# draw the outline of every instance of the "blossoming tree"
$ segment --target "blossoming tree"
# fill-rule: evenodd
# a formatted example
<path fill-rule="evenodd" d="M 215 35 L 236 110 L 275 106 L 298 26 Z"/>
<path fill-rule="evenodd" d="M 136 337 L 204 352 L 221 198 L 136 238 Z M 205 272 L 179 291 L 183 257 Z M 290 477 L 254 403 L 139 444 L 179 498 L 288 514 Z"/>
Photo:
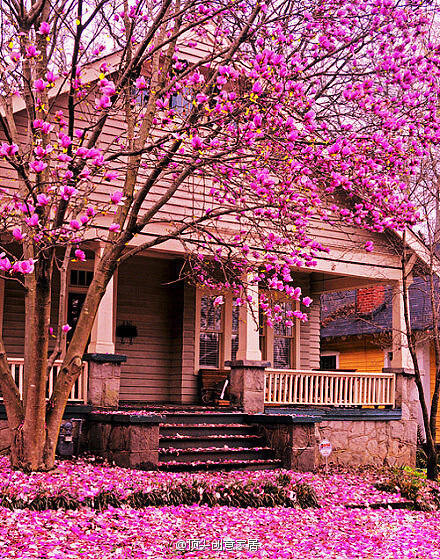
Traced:
<path fill-rule="evenodd" d="M 408 198 L 407 183 L 430 144 L 440 139 L 437 109 L 439 50 L 424 37 L 430 14 L 395 0 L 279 1 L 217 0 L 167 0 L 130 2 L 111 0 L 4 0 L 1 13 L 0 114 L 2 181 L 0 208 L 3 252 L 0 259 L 3 281 L 20 281 L 26 292 L 25 392 L 23 402 L 10 372 L 4 345 L 0 340 L 0 385 L 13 437 L 12 465 L 31 470 L 53 468 L 56 442 L 68 395 L 81 370 L 83 356 L 100 300 L 118 265 L 135 254 L 174 239 L 183 245 L 188 261 L 184 273 L 194 281 L 213 289 L 232 288 L 244 305 L 250 297 L 243 278 L 301 302 L 304 306 L 287 317 L 305 320 L 309 301 L 293 283 L 292 268 L 312 266 L 318 253 L 327 249 L 312 239 L 307 229 L 311 218 L 343 222 L 378 232 L 404 228 L 418 219 L 416 209 Z M 50 401 L 46 403 L 51 297 L 54 265 L 65 270 L 70 259 L 85 259 L 84 243 L 99 238 L 103 248 L 78 321 L 66 350 L 62 342 L 71 326 L 60 320 L 54 356 L 64 358 Z M 195 189 L 191 210 L 178 218 L 168 208 L 191 183 Z M 268 296 L 259 301 L 270 322 L 280 319 Z M 150 234 L 134 246 L 133 237 L 147 230 Z M 368 241 L 364 250 L 373 251 L 374 245 Z"/>

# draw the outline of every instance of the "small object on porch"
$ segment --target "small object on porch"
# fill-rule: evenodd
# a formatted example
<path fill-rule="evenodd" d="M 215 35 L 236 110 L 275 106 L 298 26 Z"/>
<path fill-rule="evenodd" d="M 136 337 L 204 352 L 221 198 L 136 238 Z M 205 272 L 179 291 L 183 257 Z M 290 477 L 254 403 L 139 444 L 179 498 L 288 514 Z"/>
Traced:
<path fill-rule="evenodd" d="M 137 337 L 138 335 L 137 327 L 130 321 L 124 321 L 116 327 L 116 336 L 120 338 L 121 345 L 125 343 L 124 339 L 128 339 L 130 346 L 133 342 L 133 339 Z"/>
<path fill-rule="evenodd" d="M 229 370 L 209 369 L 199 369 L 199 375 L 201 390 L 201 399 L 204 404 L 213 404 L 223 406 L 229 405 Z"/>

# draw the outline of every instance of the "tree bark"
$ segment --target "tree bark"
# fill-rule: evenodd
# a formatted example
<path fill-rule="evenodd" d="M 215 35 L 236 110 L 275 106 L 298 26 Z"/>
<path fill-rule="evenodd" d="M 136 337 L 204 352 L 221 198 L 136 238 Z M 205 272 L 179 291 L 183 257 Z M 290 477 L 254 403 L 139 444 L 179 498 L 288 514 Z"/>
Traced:
<path fill-rule="evenodd" d="M 12 466 L 27 471 L 45 469 L 44 450 L 46 438 L 46 395 L 48 348 L 51 301 L 51 285 L 53 266 L 53 250 L 50 254 L 41 254 L 35 266 L 35 289 L 29 293 L 31 308 L 35 309 L 30 318 L 30 336 L 33 343 L 24 349 L 27 354 L 25 375 L 27 388 L 24 419 L 21 429 L 17 430 L 13 439 Z"/>

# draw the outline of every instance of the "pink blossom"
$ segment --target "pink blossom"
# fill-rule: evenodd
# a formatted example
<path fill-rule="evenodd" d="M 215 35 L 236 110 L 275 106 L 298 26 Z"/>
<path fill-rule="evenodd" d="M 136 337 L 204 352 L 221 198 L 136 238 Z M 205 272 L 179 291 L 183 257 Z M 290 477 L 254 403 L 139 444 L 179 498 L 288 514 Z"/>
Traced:
<path fill-rule="evenodd" d="M 64 134 L 60 134 L 60 142 L 62 147 L 66 149 L 67 148 L 71 145 L 72 141 L 70 137 Z"/>
<path fill-rule="evenodd" d="M 120 225 L 116 223 L 112 223 L 109 227 L 109 231 L 114 232 L 118 232 L 120 229 Z"/>
<path fill-rule="evenodd" d="M 12 232 L 14 238 L 19 241 L 23 240 L 25 237 L 25 236 L 22 232 L 20 227 L 15 227 Z"/>
<path fill-rule="evenodd" d="M 112 103 L 110 97 L 107 95 L 103 95 L 102 97 L 97 100 L 96 105 L 95 105 L 97 109 L 104 109 L 110 107 Z"/>
<path fill-rule="evenodd" d="M 64 324 L 62 327 L 62 332 L 66 333 L 70 331 L 73 328 L 67 324 Z"/>
<path fill-rule="evenodd" d="M 80 250 L 81 249 L 76 249 L 75 252 L 75 258 L 80 261 L 85 261 L 86 259 L 86 257 L 84 251 Z"/>
<path fill-rule="evenodd" d="M 44 21 L 44 22 L 41 23 L 39 29 L 38 28 L 38 33 L 43 35 L 47 35 L 50 33 L 51 29 L 49 23 L 48 23 Z"/>
<path fill-rule="evenodd" d="M 307 297 L 303 297 L 302 302 L 304 306 L 309 307 L 310 305 L 313 301 L 310 297 L 306 296 Z"/>
<path fill-rule="evenodd" d="M 201 149 L 203 145 L 203 141 L 202 140 L 198 135 L 194 135 L 191 140 L 191 144 L 194 150 L 199 150 Z"/>
<path fill-rule="evenodd" d="M 79 230 L 81 228 L 81 224 L 78 220 L 74 219 L 70 221 L 70 227 L 74 230 Z"/>
<path fill-rule="evenodd" d="M 39 218 L 38 214 L 34 213 L 30 218 L 25 218 L 26 223 L 31 227 L 34 227 L 38 225 L 39 223 Z"/>
<path fill-rule="evenodd" d="M 140 76 L 140 77 L 136 79 L 135 84 L 136 86 L 139 90 L 143 90 L 148 89 L 148 83 L 145 78 L 144 76 Z"/>
<path fill-rule="evenodd" d="M 17 63 L 19 62 L 21 58 L 21 54 L 20 51 L 13 50 L 12 52 L 11 50 L 10 57 L 11 61 L 16 64 Z"/>
<path fill-rule="evenodd" d="M 45 206 L 49 204 L 51 200 L 49 196 L 48 195 L 44 193 L 41 193 L 37 195 L 38 206 Z"/>
<path fill-rule="evenodd" d="M 36 161 L 32 161 L 29 165 L 31 169 L 38 173 L 42 172 L 43 170 L 47 168 L 47 163 L 44 162 L 40 160 Z"/>
<path fill-rule="evenodd" d="M 26 57 L 29 58 L 35 58 L 39 56 L 41 52 L 42 51 L 37 50 L 36 46 L 31 44 L 27 47 L 26 48 Z"/>
<path fill-rule="evenodd" d="M 58 78 L 59 77 L 52 72 L 53 71 L 48 71 L 45 76 L 47 81 L 49 84 L 53 84 Z"/>
<path fill-rule="evenodd" d="M 43 80 L 40 78 L 41 79 L 37 79 L 34 83 L 35 89 L 40 92 L 44 91 L 48 84 Z"/>
<path fill-rule="evenodd" d="M 8 144 L 3 142 L 0 147 L 0 156 L 6 157 L 10 157 L 16 155 L 18 152 L 18 146 L 15 144 Z"/>
<path fill-rule="evenodd" d="M 16 272 L 24 274 L 29 274 L 33 272 L 34 270 L 34 261 L 31 259 L 28 260 L 20 261 L 15 262 L 11 269 L 15 272 Z"/>
<path fill-rule="evenodd" d="M 102 93 L 110 97 L 114 95 L 116 91 L 115 85 L 113 81 L 110 81 L 104 78 L 100 82 L 100 88 Z"/>
<path fill-rule="evenodd" d="M 116 191 L 112 193 L 111 192 L 110 198 L 112 203 L 115 204 L 119 204 L 123 197 L 123 192 L 121 191 Z"/>
<path fill-rule="evenodd" d="M 372 241 L 368 241 L 365 243 L 365 247 L 364 247 L 367 252 L 371 252 L 374 251 L 374 243 Z"/>
<path fill-rule="evenodd" d="M 112 181 L 117 179 L 118 177 L 118 172 L 111 170 L 109 170 L 105 172 L 104 176 L 104 180 L 111 182 Z"/>
<path fill-rule="evenodd" d="M 0 257 L 0 269 L 5 271 L 9 271 L 10 270 L 12 265 L 11 264 L 10 260 L 6 257 Z"/>
<path fill-rule="evenodd" d="M 214 303 L 213 301 L 214 306 L 219 306 L 225 303 L 224 302 L 223 296 L 219 296 L 215 298 Z"/>

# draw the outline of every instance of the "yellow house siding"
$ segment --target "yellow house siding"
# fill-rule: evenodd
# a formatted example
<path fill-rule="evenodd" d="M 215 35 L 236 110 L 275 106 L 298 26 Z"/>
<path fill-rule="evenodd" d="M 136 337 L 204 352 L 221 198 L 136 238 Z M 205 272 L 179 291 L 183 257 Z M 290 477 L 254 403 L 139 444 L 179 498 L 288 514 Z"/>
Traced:
<path fill-rule="evenodd" d="M 435 356 L 434 346 L 431 342 L 430 351 L 430 399 L 431 399 L 434 391 L 436 371 Z M 438 412 L 436 422 L 436 443 L 439 444 L 440 442 L 440 415 Z"/>
<path fill-rule="evenodd" d="M 380 372 L 384 366 L 384 351 L 379 347 L 366 340 L 336 342 L 322 342 L 322 350 L 339 352 L 339 369 L 354 369 L 365 372 Z"/>

